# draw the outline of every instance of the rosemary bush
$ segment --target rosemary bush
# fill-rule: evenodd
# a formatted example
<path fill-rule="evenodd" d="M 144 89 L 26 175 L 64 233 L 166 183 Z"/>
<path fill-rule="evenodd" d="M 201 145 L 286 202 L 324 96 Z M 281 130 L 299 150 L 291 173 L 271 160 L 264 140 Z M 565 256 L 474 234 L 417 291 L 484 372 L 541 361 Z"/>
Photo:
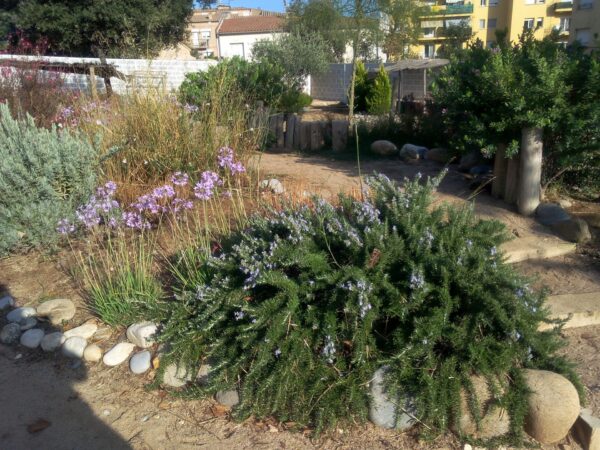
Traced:
<path fill-rule="evenodd" d="M 205 393 L 235 387 L 241 390 L 241 402 L 235 411 L 237 418 L 274 416 L 281 420 L 324 429 L 339 420 L 364 419 L 368 412 L 369 384 L 375 370 L 385 364 L 392 367 L 388 381 L 392 390 L 415 396 L 419 419 L 436 433 L 450 428 L 460 412 L 460 389 L 469 386 L 468 375 L 481 374 L 492 380 L 510 375 L 513 381 L 499 401 L 510 410 L 512 421 L 510 440 L 520 440 L 527 392 L 519 372 L 525 366 L 555 370 L 577 382 L 568 362 L 557 356 L 559 327 L 547 332 L 538 332 L 539 322 L 550 322 L 543 304 L 544 296 L 529 289 L 527 282 L 505 263 L 497 247 L 508 238 L 502 223 L 475 219 L 471 209 L 432 204 L 432 195 L 440 179 L 406 182 L 402 189 L 382 175 L 369 179 L 370 191 L 364 202 L 342 195 L 337 206 L 315 197 L 310 205 L 288 207 L 251 218 L 246 227 L 228 237 L 209 256 L 184 254 L 173 264 L 177 299 L 170 304 L 161 339 L 171 344 L 170 358 L 195 369 L 205 360 L 213 365 Z"/>
<path fill-rule="evenodd" d="M 75 133 L 65 130 L 37 128 L 32 117 L 28 116 L 22 121 L 13 118 L 7 105 L 0 103 L 0 255 L 21 248 L 53 245 L 56 239 L 56 227 L 59 219 L 71 215 L 77 206 L 85 201 L 93 191 L 96 181 L 96 150 L 92 144 Z"/>

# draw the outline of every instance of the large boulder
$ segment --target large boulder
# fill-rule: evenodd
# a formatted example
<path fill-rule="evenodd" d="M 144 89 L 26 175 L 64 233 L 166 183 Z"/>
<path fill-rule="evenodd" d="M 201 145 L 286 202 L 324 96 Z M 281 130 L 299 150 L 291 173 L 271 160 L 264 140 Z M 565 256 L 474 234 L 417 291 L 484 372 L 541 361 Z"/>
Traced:
<path fill-rule="evenodd" d="M 469 172 L 473 167 L 486 164 L 486 161 L 481 152 L 477 151 L 472 151 L 462 156 L 459 163 L 459 170 L 465 172 Z"/>
<path fill-rule="evenodd" d="M 385 140 L 377 140 L 372 143 L 370 148 L 372 152 L 381 156 L 393 156 L 398 154 L 398 149 L 395 144 L 389 141 Z"/>
<path fill-rule="evenodd" d="M 452 156 L 449 150 L 445 148 L 433 148 L 425 151 L 425 159 L 437 162 L 444 164 L 451 160 Z"/>
<path fill-rule="evenodd" d="M 478 428 L 475 418 L 471 413 L 469 405 L 469 395 L 465 389 L 461 390 L 461 415 L 453 429 L 459 431 L 463 434 L 469 435 L 475 438 L 488 439 L 504 435 L 509 431 L 510 419 L 508 412 L 499 406 L 497 401 L 494 397 L 486 378 L 478 375 L 473 375 L 470 379 L 472 383 L 476 402 L 481 414 L 481 420 Z M 503 389 L 501 385 L 499 380 L 499 387 Z"/>
<path fill-rule="evenodd" d="M 390 370 L 389 366 L 384 366 L 375 371 L 370 387 L 369 419 L 376 425 L 388 429 L 406 430 L 412 427 L 416 422 L 415 418 L 417 413 L 413 400 L 409 395 L 402 398 L 390 398 L 385 385 L 385 375 Z M 398 411 L 398 405 L 401 405 L 401 411 Z"/>
<path fill-rule="evenodd" d="M 412 144 L 405 144 L 401 149 L 399 154 L 400 158 L 406 161 L 424 159 L 428 149 L 425 147 Z"/>
<path fill-rule="evenodd" d="M 558 204 L 554 203 L 542 203 L 536 208 L 535 214 L 537 221 L 544 225 L 549 226 L 562 221 L 568 220 L 572 217 Z"/>
<path fill-rule="evenodd" d="M 566 436 L 578 417 L 580 410 L 579 396 L 573 384 L 563 376 L 552 372 L 540 370 L 524 370 L 524 376 L 528 387 L 532 392 L 528 399 L 528 409 L 525 421 L 525 431 L 532 437 L 542 444 L 550 444 L 561 440 Z"/>
<path fill-rule="evenodd" d="M 552 230 L 562 238 L 568 241 L 576 243 L 584 243 L 591 240 L 591 234 L 588 225 L 584 220 L 577 218 L 574 218 L 558 222 L 551 225 Z"/>

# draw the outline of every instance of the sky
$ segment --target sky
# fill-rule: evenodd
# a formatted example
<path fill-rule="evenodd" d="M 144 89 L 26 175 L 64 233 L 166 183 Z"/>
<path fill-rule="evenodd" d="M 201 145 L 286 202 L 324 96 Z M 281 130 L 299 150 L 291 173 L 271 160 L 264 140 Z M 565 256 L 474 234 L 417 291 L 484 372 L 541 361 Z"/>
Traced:
<path fill-rule="evenodd" d="M 222 0 L 223 4 L 229 4 L 233 7 L 255 7 L 260 8 L 264 10 L 277 11 L 284 12 L 283 0 Z"/>

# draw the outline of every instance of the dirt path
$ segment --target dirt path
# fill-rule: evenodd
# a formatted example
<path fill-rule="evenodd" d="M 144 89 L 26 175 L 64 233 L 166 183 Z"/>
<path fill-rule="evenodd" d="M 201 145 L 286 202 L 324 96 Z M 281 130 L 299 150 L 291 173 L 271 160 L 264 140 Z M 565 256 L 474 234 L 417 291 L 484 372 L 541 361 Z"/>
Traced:
<path fill-rule="evenodd" d="M 316 441 L 301 433 L 286 431 L 282 425 L 274 423 L 235 423 L 212 408 L 214 402 L 177 399 L 162 390 L 145 390 L 154 373 L 134 377 L 124 365 L 110 369 L 100 364 L 75 366 L 58 353 L 50 355 L 40 351 L 24 351 L 22 347 L 0 347 L 0 449 L 16 450 L 36 448 L 53 449 L 198 449 L 451 449 L 463 448 L 453 435 L 443 436 L 433 442 L 421 442 L 414 435 L 379 429 L 369 424 L 336 430 Z M 66 256 L 58 255 L 48 258 L 32 254 L 0 260 L 0 289 L 10 290 L 20 306 L 35 305 L 45 298 L 59 296 L 71 298 L 77 303 L 78 311 L 74 321 L 78 324 L 91 317 L 77 289 L 65 272 L 67 264 Z M 359 189 L 356 167 L 352 162 L 293 155 L 262 155 L 261 162 L 263 175 L 277 175 L 287 186 L 296 185 L 310 192 L 333 196 L 337 191 Z M 523 272 L 540 275 L 539 283 L 555 293 L 572 292 L 577 289 L 587 292 L 600 286 L 598 266 L 581 255 L 571 255 L 556 260 L 522 263 L 518 266 Z M 577 364 L 590 401 L 589 405 L 597 416 L 600 411 L 600 326 L 564 331 L 569 345 L 563 350 Z M 478 215 L 500 219 L 521 236 L 546 235 L 547 231 L 530 219 L 522 218 L 491 197 L 481 194 L 474 205 Z M 426 163 L 413 166 L 390 160 L 365 161 L 362 173 L 382 172 L 395 179 L 412 176 L 419 171 L 424 175 L 436 175 L 441 168 L 436 164 Z M 463 203 L 471 193 L 462 175 L 451 171 L 441 185 L 440 200 Z M 579 449 L 569 436 L 565 441 L 545 449 Z M 123 338 L 122 329 L 100 344 L 105 350 L 113 343 Z M 27 428 L 36 423 L 42 429 L 36 432 Z"/>

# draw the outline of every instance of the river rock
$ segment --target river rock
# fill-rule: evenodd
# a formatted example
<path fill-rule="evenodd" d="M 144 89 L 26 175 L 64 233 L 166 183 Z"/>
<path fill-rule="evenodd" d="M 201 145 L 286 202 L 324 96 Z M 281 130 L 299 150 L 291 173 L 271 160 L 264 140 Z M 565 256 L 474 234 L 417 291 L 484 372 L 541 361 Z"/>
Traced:
<path fill-rule="evenodd" d="M 84 351 L 87 345 L 87 340 L 80 336 L 75 336 L 66 338 L 62 346 L 62 354 L 67 357 L 71 358 L 80 359 L 83 357 Z"/>
<path fill-rule="evenodd" d="M 36 326 L 38 322 L 36 318 L 31 316 L 26 318 L 19 322 L 20 327 L 21 331 L 25 331 L 35 327 Z"/>
<path fill-rule="evenodd" d="M 509 431 L 510 419 L 507 411 L 499 407 L 488 386 L 488 380 L 482 376 L 471 376 L 471 380 L 476 398 L 477 404 L 481 413 L 481 419 L 479 429 L 475 420 L 471 414 L 468 401 L 469 397 L 465 389 L 461 389 L 461 415 L 457 424 L 453 427 L 456 432 L 458 428 L 462 433 L 481 439 L 488 439 L 504 435 Z"/>
<path fill-rule="evenodd" d="M 53 299 L 43 303 L 37 307 L 37 316 L 48 317 L 52 325 L 60 325 L 63 321 L 67 321 L 73 318 L 76 310 L 73 302 L 68 299 Z"/>
<path fill-rule="evenodd" d="M 134 349 L 135 345 L 131 343 L 127 342 L 122 342 L 117 344 L 104 355 L 103 359 L 103 363 L 108 366 L 116 366 L 122 363 L 127 359 Z"/>
<path fill-rule="evenodd" d="M 376 140 L 370 145 L 371 152 L 381 156 L 393 156 L 398 154 L 398 150 L 397 146 L 393 143 L 389 141 L 385 140 Z"/>
<path fill-rule="evenodd" d="M 96 331 L 98 327 L 95 323 L 86 323 L 82 325 L 72 329 L 65 331 L 64 334 L 65 338 L 78 337 L 85 339 L 89 339 L 93 336 Z"/>
<path fill-rule="evenodd" d="M 31 307 L 21 307 L 13 310 L 7 314 L 6 319 L 10 322 L 15 322 L 19 323 L 29 317 L 34 317 L 36 314 L 36 310 Z"/>
<path fill-rule="evenodd" d="M 444 164 L 450 161 L 451 157 L 450 151 L 445 148 L 433 148 L 426 151 L 425 154 L 425 159 L 437 162 Z"/>
<path fill-rule="evenodd" d="M 413 160 L 424 159 L 425 156 L 428 149 L 425 147 L 419 146 L 412 144 L 405 144 L 400 150 L 399 157 L 406 161 Z"/>
<path fill-rule="evenodd" d="M 139 352 L 133 355 L 129 362 L 130 370 L 135 374 L 142 374 L 149 370 L 151 363 L 151 353 L 146 350 L 145 351 Z"/>
<path fill-rule="evenodd" d="M 5 325 L 0 332 L 0 342 L 4 344 L 14 344 L 18 342 L 21 336 L 21 329 L 19 323 L 10 323 Z"/>
<path fill-rule="evenodd" d="M 278 179 L 272 178 L 274 179 L 266 179 L 261 181 L 259 186 L 261 190 L 268 190 L 275 194 L 279 195 L 284 193 L 285 189 L 282 183 Z"/>
<path fill-rule="evenodd" d="M 0 298 L 0 310 L 3 310 L 7 308 L 12 307 L 16 304 L 13 298 L 9 295 L 5 295 Z"/>
<path fill-rule="evenodd" d="M 239 396 L 237 389 L 232 389 L 234 390 L 217 391 L 215 395 L 215 400 L 220 404 L 231 408 L 237 405 L 240 401 Z"/>
<path fill-rule="evenodd" d="M 130 342 L 141 348 L 147 348 L 153 345 L 154 342 L 153 337 L 157 331 L 157 325 L 151 322 L 142 322 L 135 324 L 131 325 L 127 330 L 127 337 Z"/>
<path fill-rule="evenodd" d="M 98 345 L 94 344 L 89 344 L 85 349 L 83 355 L 84 360 L 90 362 L 97 362 L 101 360 L 102 358 L 102 351 L 100 347 Z"/>
<path fill-rule="evenodd" d="M 551 229 L 562 238 L 568 241 L 576 243 L 584 243 L 591 240 L 591 234 L 588 225 L 584 220 L 577 218 L 574 218 L 558 222 L 551 225 Z"/>
<path fill-rule="evenodd" d="M 54 332 L 48 334 L 44 336 L 41 342 L 41 347 L 44 351 L 49 352 L 53 352 L 57 350 L 61 347 L 65 340 L 64 336 L 62 332 Z"/>
<path fill-rule="evenodd" d="M 22 334 L 20 338 L 20 342 L 23 346 L 28 348 L 33 349 L 37 348 L 40 344 L 44 336 L 44 331 L 40 329 L 29 329 Z"/>
<path fill-rule="evenodd" d="M 542 203 L 536 208 L 535 214 L 537 221 L 544 225 L 549 226 L 554 224 L 558 222 L 569 220 L 570 218 L 569 214 L 558 204 L 554 203 Z"/>
<path fill-rule="evenodd" d="M 549 371 L 537 370 L 524 370 L 524 375 L 528 388 L 533 392 L 528 399 L 528 409 L 525 421 L 525 431 L 532 437 L 542 444 L 550 444 L 561 440 L 566 436 L 578 417 L 580 410 L 580 403 L 578 394 L 572 383 L 561 375 Z"/>
<path fill-rule="evenodd" d="M 390 370 L 389 366 L 383 366 L 375 371 L 370 387 L 369 419 L 376 425 L 388 429 L 406 430 L 412 427 L 416 421 L 415 418 L 417 412 L 412 398 L 408 396 L 400 399 L 394 398 L 390 398 L 385 386 L 385 374 Z M 397 405 L 402 405 L 402 411 L 399 412 Z"/>
<path fill-rule="evenodd" d="M 163 376 L 163 383 L 169 386 L 174 387 L 181 387 L 188 383 L 187 382 L 192 380 L 193 376 L 191 371 L 187 370 L 185 367 L 181 366 L 178 367 L 176 363 L 172 363 L 166 367 Z"/>

